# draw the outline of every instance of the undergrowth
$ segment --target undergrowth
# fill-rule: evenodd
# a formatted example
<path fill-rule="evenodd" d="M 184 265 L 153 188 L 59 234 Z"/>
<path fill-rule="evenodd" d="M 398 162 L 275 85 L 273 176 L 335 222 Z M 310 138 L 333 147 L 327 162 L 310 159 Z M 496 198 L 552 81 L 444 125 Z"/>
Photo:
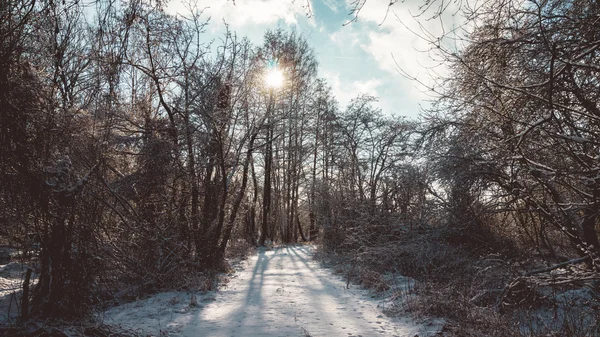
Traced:
<path fill-rule="evenodd" d="M 333 248 L 321 243 L 316 258 L 321 260 L 352 282 L 380 292 L 389 297 L 391 304 L 386 307 L 386 313 L 395 316 L 405 315 L 407 311 L 418 317 L 437 317 L 445 319 L 446 323 L 439 336 L 489 336 L 498 337 L 515 336 L 519 337 L 548 336 L 591 337 L 600 336 L 600 304 L 598 297 L 600 290 L 598 282 L 570 282 L 560 287 L 539 286 L 534 278 L 524 278 L 522 283 L 514 283 L 523 273 L 524 266 L 528 266 L 535 262 L 532 256 L 504 237 L 484 230 L 478 231 L 440 227 L 423 226 L 415 228 L 405 228 L 390 225 L 381 227 L 373 234 L 373 228 L 353 228 L 346 231 L 345 240 Z M 415 282 L 408 282 L 403 278 L 409 278 Z M 361 235 L 368 230 L 370 235 Z M 582 293 L 582 286 L 587 290 Z"/>
<path fill-rule="evenodd" d="M 0 337 L 43 337 L 47 336 L 58 337 L 83 336 L 98 337 L 138 337 L 143 336 L 136 331 L 102 323 L 103 312 L 109 307 L 146 298 L 162 291 L 188 291 L 202 293 L 216 289 L 219 284 L 228 283 L 229 274 L 233 272 L 235 264 L 244 259 L 254 250 L 254 246 L 243 240 L 232 240 L 225 253 L 225 258 L 215 268 L 202 270 L 193 264 L 179 265 L 169 284 L 161 284 L 150 280 L 146 285 L 114 279 L 108 288 L 102 289 L 105 295 L 100 298 L 93 309 L 83 318 L 71 321 L 58 319 L 48 320 L 31 319 L 24 321 L 18 319 L 10 320 L 0 323 Z"/>

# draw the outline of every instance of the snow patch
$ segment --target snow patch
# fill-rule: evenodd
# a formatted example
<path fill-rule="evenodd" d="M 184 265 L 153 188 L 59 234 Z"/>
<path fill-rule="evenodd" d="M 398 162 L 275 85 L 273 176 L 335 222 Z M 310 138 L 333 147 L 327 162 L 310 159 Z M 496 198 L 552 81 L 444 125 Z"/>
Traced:
<path fill-rule="evenodd" d="M 24 280 L 24 276 L 27 266 L 21 263 L 15 262 L 11 262 L 0 266 L 0 323 L 2 323 L 15 318 L 19 316 L 19 308 L 21 301 L 22 285 Z M 34 275 L 32 275 L 31 288 L 34 284 Z"/>

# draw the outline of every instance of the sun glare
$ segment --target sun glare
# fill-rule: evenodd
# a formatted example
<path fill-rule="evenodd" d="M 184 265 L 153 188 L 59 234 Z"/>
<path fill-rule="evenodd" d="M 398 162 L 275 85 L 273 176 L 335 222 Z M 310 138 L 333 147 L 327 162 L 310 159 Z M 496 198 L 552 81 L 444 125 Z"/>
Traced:
<path fill-rule="evenodd" d="M 266 85 L 271 88 L 277 88 L 282 86 L 284 79 L 283 74 L 280 70 L 276 69 L 269 69 L 267 73 L 265 79 Z"/>

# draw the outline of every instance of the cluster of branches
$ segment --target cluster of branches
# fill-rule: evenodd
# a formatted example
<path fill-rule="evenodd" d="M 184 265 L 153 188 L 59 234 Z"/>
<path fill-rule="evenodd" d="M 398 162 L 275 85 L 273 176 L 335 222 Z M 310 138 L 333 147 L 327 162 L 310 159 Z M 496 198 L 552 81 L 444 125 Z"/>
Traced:
<path fill-rule="evenodd" d="M 357 239 L 366 239 L 361 235 L 357 235 L 356 231 L 362 228 L 377 232 L 377 224 L 381 221 L 388 223 L 411 223 L 418 222 L 427 203 L 425 197 L 427 189 L 426 177 L 421 167 L 411 163 L 415 131 L 415 124 L 400 118 L 385 116 L 371 105 L 375 98 L 368 96 L 361 96 L 351 101 L 344 111 L 337 114 L 324 114 L 318 117 L 322 120 L 320 138 L 316 144 L 315 153 L 320 147 L 322 166 L 320 174 L 311 175 L 316 182 L 316 194 L 310 198 L 319 206 L 311 209 L 311 218 L 314 212 L 323 228 L 325 249 L 335 249 L 350 245 Z"/>
<path fill-rule="evenodd" d="M 476 5 L 454 2 L 465 29 L 442 30 L 443 37 L 427 30 L 421 21 L 421 38 L 430 44 L 432 56 L 449 69 L 446 75 L 435 75 L 436 85 L 428 86 L 437 97 L 416 126 L 410 126 L 396 138 L 388 127 L 376 127 L 385 137 L 375 138 L 366 112 L 352 115 L 352 104 L 348 109 L 341 133 L 334 137 L 342 146 L 331 159 L 330 172 L 323 194 L 329 197 L 319 201 L 325 226 L 326 248 L 348 247 L 357 256 L 389 256 L 386 263 L 394 264 L 404 251 L 398 246 L 412 226 L 443 229 L 441 237 L 430 235 L 460 248 L 473 247 L 478 255 L 485 248 L 505 252 L 511 247 L 527 254 L 539 254 L 549 266 L 539 269 L 545 272 L 571 264 L 586 262 L 587 270 L 583 279 L 571 274 L 571 281 L 586 279 L 600 269 L 599 218 L 600 208 L 599 97 L 600 93 L 599 6 L 596 1 L 551 1 L 489 0 Z M 433 18 L 447 18 L 447 1 L 426 1 L 420 14 Z M 394 148 L 394 155 L 405 156 L 398 162 L 386 155 L 388 140 L 405 144 Z M 356 1 L 354 11 L 359 12 L 366 1 Z M 457 42 L 463 42 L 465 47 L 457 48 Z M 388 245 L 398 254 L 389 253 Z M 382 169 L 382 179 L 375 173 Z"/>
<path fill-rule="evenodd" d="M 480 211 L 505 218 L 502 231 L 518 233 L 543 256 L 556 256 L 563 240 L 587 262 L 588 266 L 596 270 L 600 268 L 600 248 L 598 237 L 600 158 L 598 154 L 600 109 L 598 103 L 600 88 L 599 9 L 596 1 L 487 1 L 469 15 L 471 30 L 466 48 L 459 52 L 438 46 L 453 70 L 427 122 L 427 134 L 432 145 L 428 157 L 447 196 L 446 201 L 455 222 L 464 225 L 476 225 Z"/>

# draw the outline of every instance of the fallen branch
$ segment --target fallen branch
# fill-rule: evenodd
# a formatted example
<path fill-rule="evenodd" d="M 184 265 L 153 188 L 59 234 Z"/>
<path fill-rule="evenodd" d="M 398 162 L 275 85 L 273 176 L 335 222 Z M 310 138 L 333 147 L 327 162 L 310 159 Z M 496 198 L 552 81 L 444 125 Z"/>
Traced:
<path fill-rule="evenodd" d="M 552 286 L 568 284 L 576 282 L 600 280 L 600 276 L 587 276 L 589 277 L 585 277 L 574 279 L 553 280 L 550 282 L 536 284 L 540 287 L 548 286 Z"/>
<path fill-rule="evenodd" d="M 587 257 L 583 257 L 575 259 L 574 259 L 557 264 L 556 265 L 544 268 L 531 271 L 524 274 L 524 276 L 529 276 L 554 270 L 568 265 L 580 263 L 589 260 L 589 256 L 585 256 Z"/>

